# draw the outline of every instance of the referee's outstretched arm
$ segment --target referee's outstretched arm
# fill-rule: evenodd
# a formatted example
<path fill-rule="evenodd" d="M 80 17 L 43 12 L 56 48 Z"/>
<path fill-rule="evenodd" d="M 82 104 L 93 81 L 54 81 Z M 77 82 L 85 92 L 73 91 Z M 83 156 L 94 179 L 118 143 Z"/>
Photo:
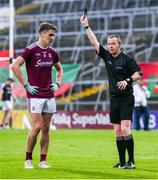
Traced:
<path fill-rule="evenodd" d="M 99 43 L 95 35 L 91 29 L 88 23 L 88 19 L 87 16 L 83 15 L 80 17 L 80 21 L 84 28 L 90 41 L 90 42 L 95 49 L 96 49 L 97 53 L 99 53 Z"/>

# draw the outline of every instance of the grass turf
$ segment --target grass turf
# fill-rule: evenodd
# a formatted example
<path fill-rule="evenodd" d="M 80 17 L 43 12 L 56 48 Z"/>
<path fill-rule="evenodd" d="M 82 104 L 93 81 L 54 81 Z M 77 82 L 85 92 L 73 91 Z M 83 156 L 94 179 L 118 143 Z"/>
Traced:
<path fill-rule="evenodd" d="M 24 163 L 25 153 L 26 140 L 28 132 L 27 130 L 0 130 L 0 178 L 3 179 L 154 179 L 158 178 L 158 131 L 149 131 L 151 132 L 141 131 L 140 132 L 132 131 L 135 139 L 135 151 L 136 169 L 132 170 L 120 169 L 115 169 L 111 167 L 118 161 L 116 148 L 115 143 L 115 138 L 112 130 L 59 130 L 50 132 L 51 139 L 47 161 L 53 167 L 49 169 L 38 169 L 39 157 L 39 141 L 37 142 L 33 156 L 34 170 L 25 170 L 23 166 Z"/>

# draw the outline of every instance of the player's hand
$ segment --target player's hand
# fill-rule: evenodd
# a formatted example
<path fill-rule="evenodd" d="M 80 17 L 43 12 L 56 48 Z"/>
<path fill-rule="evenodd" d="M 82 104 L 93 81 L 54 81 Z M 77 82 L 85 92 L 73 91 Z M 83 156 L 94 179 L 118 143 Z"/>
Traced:
<path fill-rule="evenodd" d="M 39 91 L 39 87 L 35 86 L 32 86 L 28 83 L 30 82 L 28 82 L 24 84 L 24 88 L 33 95 L 36 95 Z"/>
<path fill-rule="evenodd" d="M 50 87 L 51 92 L 53 92 L 53 93 L 59 89 L 60 85 L 57 83 L 52 83 Z"/>
<path fill-rule="evenodd" d="M 128 84 L 126 80 L 122 81 L 117 82 L 117 85 L 116 85 L 119 90 L 124 90 Z"/>

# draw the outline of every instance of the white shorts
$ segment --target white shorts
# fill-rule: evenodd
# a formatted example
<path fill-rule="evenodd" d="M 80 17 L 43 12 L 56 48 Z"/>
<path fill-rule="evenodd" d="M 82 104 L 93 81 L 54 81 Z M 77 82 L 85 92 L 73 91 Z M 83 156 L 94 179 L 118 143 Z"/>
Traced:
<path fill-rule="evenodd" d="M 13 105 L 11 101 L 7 100 L 6 101 L 2 101 L 2 110 L 4 111 L 8 110 L 12 110 L 13 109 Z"/>
<path fill-rule="evenodd" d="M 32 113 L 41 113 L 43 112 L 48 113 L 52 113 L 56 112 L 56 105 L 55 98 L 48 99 L 46 98 L 28 98 L 28 108 L 31 114 Z"/>

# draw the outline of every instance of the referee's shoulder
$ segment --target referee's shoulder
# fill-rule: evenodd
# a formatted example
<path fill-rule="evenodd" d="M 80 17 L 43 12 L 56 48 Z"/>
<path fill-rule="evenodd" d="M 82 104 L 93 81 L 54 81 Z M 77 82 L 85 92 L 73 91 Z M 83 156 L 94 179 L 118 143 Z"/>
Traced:
<path fill-rule="evenodd" d="M 134 61 L 134 57 L 131 56 L 123 52 L 122 53 L 122 54 L 126 59 L 130 61 Z"/>

